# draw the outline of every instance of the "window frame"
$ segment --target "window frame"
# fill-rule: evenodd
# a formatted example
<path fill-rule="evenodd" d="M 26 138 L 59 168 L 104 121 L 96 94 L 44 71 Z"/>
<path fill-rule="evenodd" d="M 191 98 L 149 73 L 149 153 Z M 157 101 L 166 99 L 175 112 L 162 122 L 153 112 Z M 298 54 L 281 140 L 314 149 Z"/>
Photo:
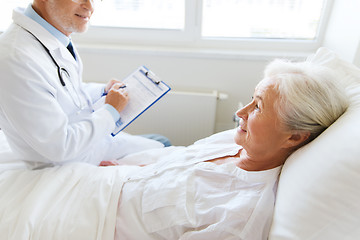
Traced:
<path fill-rule="evenodd" d="M 86 33 L 76 34 L 72 34 L 72 38 L 80 45 L 95 46 L 105 45 L 117 47 L 120 46 L 141 46 L 184 49 L 197 50 L 228 51 L 248 51 L 252 52 L 261 51 L 268 51 L 279 52 L 290 51 L 294 52 L 303 51 L 313 51 L 319 47 L 323 41 L 333 4 L 334 0 L 325 0 L 325 5 L 323 9 L 322 16 L 320 21 L 317 35 L 314 40 L 282 39 L 243 38 L 221 38 L 201 37 L 202 10 L 203 0 L 185 0 L 185 19 L 184 30 L 162 29 L 129 28 L 117 27 L 91 26 Z"/>

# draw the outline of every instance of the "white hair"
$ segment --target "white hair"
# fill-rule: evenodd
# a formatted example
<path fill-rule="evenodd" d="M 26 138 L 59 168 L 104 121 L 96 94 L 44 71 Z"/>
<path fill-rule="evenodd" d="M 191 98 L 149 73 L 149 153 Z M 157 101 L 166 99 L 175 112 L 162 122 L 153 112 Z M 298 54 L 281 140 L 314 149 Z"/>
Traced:
<path fill-rule="evenodd" d="M 280 97 L 277 103 L 279 111 L 280 118 L 289 129 L 301 132 L 310 132 L 309 142 L 316 137 L 340 117 L 346 110 L 349 104 L 345 91 L 338 82 L 336 75 L 331 69 L 326 67 L 307 62 L 293 62 L 277 59 L 270 63 L 264 70 L 265 78 L 270 78 L 275 79 L 277 89 Z"/>

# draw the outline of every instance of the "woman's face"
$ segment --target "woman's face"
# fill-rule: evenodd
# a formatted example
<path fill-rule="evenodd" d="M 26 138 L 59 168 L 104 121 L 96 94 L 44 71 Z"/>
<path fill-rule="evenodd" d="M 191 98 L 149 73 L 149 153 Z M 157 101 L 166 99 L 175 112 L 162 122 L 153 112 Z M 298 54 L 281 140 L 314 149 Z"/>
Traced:
<path fill-rule="evenodd" d="M 235 142 L 243 147 L 246 151 L 248 155 L 266 157 L 282 149 L 291 134 L 290 134 L 279 120 L 277 102 L 279 95 L 275 88 L 275 80 L 267 78 L 262 80 L 257 86 L 254 93 L 252 101 L 247 105 L 238 111 L 237 114 L 241 119 L 235 135 Z"/>
<path fill-rule="evenodd" d="M 45 7 L 45 12 L 42 17 L 64 34 L 68 36 L 74 32 L 83 32 L 87 30 L 89 23 L 91 17 L 94 10 L 92 1 L 77 1 L 81 3 L 78 3 L 71 0 L 47 0 Z"/>

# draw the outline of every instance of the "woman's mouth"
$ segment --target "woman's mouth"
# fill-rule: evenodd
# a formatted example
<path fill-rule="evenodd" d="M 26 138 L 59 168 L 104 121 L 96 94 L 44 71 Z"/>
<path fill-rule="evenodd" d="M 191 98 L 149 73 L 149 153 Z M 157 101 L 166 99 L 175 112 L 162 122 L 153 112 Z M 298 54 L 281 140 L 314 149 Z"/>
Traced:
<path fill-rule="evenodd" d="M 247 131 L 244 127 L 244 121 L 242 118 L 239 120 L 239 124 L 238 129 L 240 131 L 247 132 Z"/>
<path fill-rule="evenodd" d="M 246 133 L 247 131 L 248 130 L 244 129 L 242 125 L 239 125 L 237 129 L 237 130 L 239 133 L 244 132 Z"/>

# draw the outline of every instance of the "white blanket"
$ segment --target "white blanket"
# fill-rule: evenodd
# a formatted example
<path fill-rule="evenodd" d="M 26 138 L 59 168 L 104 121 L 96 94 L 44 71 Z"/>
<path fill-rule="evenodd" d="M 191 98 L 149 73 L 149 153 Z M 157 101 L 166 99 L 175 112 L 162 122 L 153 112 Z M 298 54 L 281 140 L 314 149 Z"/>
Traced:
<path fill-rule="evenodd" d="M 101 240 L 114 239 L 115 231 L 119 239 L 176 239 L 180 236 L 184 239 L 265 239 L 269 226 L 274 200 L 274 187 L 280 168 L 262 172 L 247 172 L 238 168 L 232 163 L 219 166 L 203 161 L 222 156 L 233 156 L 238 152 L 240 147 L 233 143 L 232 131 L 226 131 L 202 140 L 188 147 L 172 147 L 138 153 L 121 160 L 122 163 L 154 163 L 144 167 L 135 166 L 117 167 L 99 167 L 82 163 L 74 163 L 38 170 L 29 170 L 20 165 L 11 165 L 13 159 L 6 160 L 7 155 L 0 151 L 0 157 L 5 156 L 0 164 L 13 167 L 9 170 L 0 171 L 0 239 L 15 240 L 23 239 L 40 240 Z"/>
<path fill-rule="evenodd" d="M 10 240 L 28 239 L 65 240 L 87 240 L 96 239 L 101 240 L 114 239 L 116 216 L 119 196 L 125 175 L 120 168 L 102 168 L 86 164 L 74 163 L 67 165 L 39 170 L 18 169 L 3 171 L 0 174 L 0 238 Z M 1 153 L 0 157 L 4 158 L 7 154 Z"/>
<path fill-rule="evenodd" d="M 25 239 L 38 240 L 96 240 L 114 239 L 118 202 L 123 183 L 127 175 L 122 168 L 104 167 L 99 167 L 83 163 L 73 163 L 55 167 L 38 170 L 28 170 L 25 163 L 12 153 L 4 135 L 0 129 L 0 239 L 15 240 Z"/>

